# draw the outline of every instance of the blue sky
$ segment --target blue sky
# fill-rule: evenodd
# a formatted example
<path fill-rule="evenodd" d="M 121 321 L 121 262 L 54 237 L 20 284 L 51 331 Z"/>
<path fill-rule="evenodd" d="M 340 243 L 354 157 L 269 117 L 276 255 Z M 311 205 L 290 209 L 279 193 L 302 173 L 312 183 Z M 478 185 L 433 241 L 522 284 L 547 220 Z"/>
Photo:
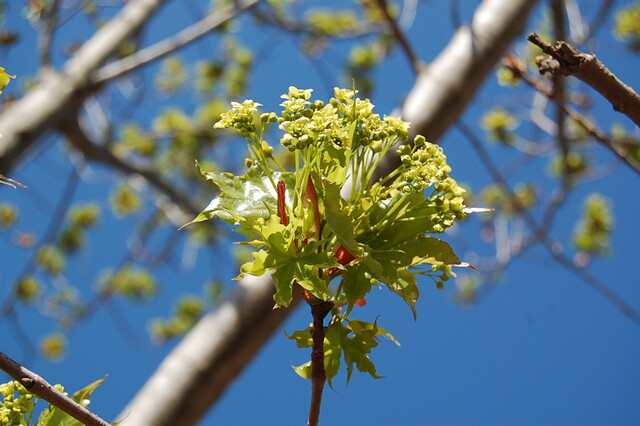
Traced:
<path fill-rule="evenodd" d="M 590 424 L 625 425 L 640 424 L 640 327 L 570 273 L 558 267 L 544 250 L 535 247 L 508 268 L 503 280 L 483 300 L 471 306 L 461 306 L 452 300 L 454 283 L 441 292 L 425 281 L 417 306 L 419 318 L 414 323 L 410 311 L 399 298 L 376 291 L 356 316 L 372 322 L 380 314 L 379 324 L 397 337 L 402 347 L 384 341 L 371 355 L 383 380 L 356 373 L 347 387 L 339 376 L 332 389 L 326 388 L 321 419 L 322 424 L 385 425 L 581 425 Z M 63 383 L 69 391 L 77 389 L 107 374 L 108 378 L 96 393 L 91 408 L 108 420 L 117 415 L 173 346 L 151 347 L 145 341 L 149 319 L 169 316 L 174 296 L 184 293 L 200 294 L 213 269 L 226 280 L 235 275 L 226 246 L 211 252 L 200 251 L 194 268 L 181 271 L 179 258 L 160 270 L 161 293 L 150 303 L 138 305 L 118 300 L 101 309 L 69 332 L 69 350 L 62 362 L 52 363 L 30 357 L 25 339 L 36 343 L 43 335 L 56 330 L 55 322 L 20 306 L 18 311 L 23 337 L 9 319 L 0 324 L 1 349 L 53 383 Z M 308 353 L 295 347 L 282 333 L 277 333 L 206 417 L 201 424 L 248 425 L 304 424 L 308 409 L 309 383 L 299 378 L 290 367 L 307 361 Z M 594 260 L 590 270 L 636 307 L 640 309 L 640 281 L 637 270 L 640 206 L 637 175 L 620 165 L 613 174 L 581 186 L 568 200 L 551 233 L 566 242 L 585 196 L 594 190 L 612 199 L 616 225 L 612 238 L 612 256 Z M 273 109 L 289 85 L 314 88 L 318 97 L 327 98 L 326 85 L 314 64 L 297 52 L 294 37 L 251 32 L 249 22 L 243 22 L 241 37 L 248 45 L 262 49 L 247 96 Z M 28 190 L 1 189 L 0 201 L 12 201 L 21 207 L 20 229 L 42 233 L 71 168 L 56 138 L 50 136 L 42 154 L 11 176 L 30 185 Z M 70 265 L 70 280 L 86 290 L 95 284 L 94 272 L 117 262 L 135 225 L 134 220 L 118 220 L 104 213 L 101 228 L 90 234 L 88 250 Z M 423 60 L 429 61 L 441 50 L 452 32 L 447 1 L 420 2 L 418 16 L 409 36 Z M 404 59 L 397 50 L 375 75 L 378 86 L 372 100 L 380 113 L 391 112 L 411 87 L 414 79 Z M 33 74 L 36 67 L 30 25 L 20 17 L 21 6 L 15 3 L 9 6 L 6 26 L 20 31 L 22 48 L 0 53 L 1 66 L 19 77 L 5 91 L 5 95 Z M 461 133 L 452 128 L 441 142 L 453 168 L 453 176 L 477 189 L 490 180 Z M 639 57 L 628 55 L 620 42 L 611 37 L 611 22 L 606 22 L 594 51 L 613 71 L 634 88 L 640 88 Z M 10 285 L 24 265 L 27 254 L 11 245 L 9 232 L 0 232 L 0 296 L 4 299 Z M 462 121 L 476 127 L 482 114 L 495 100 L 515 103 L 520 100 L 490 77 Z M 481 243 L 478 218 L 472 218 L 447 238 L 465 259 L 473 258 L 472 251 L 490 255 L 492 246 Z M 157 18 L 146 39 L 156 40 L 192 20 L 189 9 L 173 1 Z M 99 166 L 91 168 L 92 185 L 82 185 L 74 200 L 100 201 L 106 208 L 111 172 Z M 547 159 L 525 166 L 516 178 L 535 182 L 548 191 Z M 606 103 L 590 92 L 598 121 L 606 129 L 615 120 L 632 129 L 630 121 L 614 114 Z M 302 305 L 283 327 L 289 333 L 307 326 L 311 317 Z M 188 110 L 188 96 L 168 100 L 158 95 L 137 112 L 148 119 L 156 102 L 177 103 Z M 338 44 L 321 63 L 329 69 L 343 59 L 348 46 Z M 78 38 L 86 28 L 68 25 L 58 39 Z M 512 158 L 507 151 L 492 147 L 490 153 L 500 165 Z M 596 150 L 598 164 L 612 162 L 611 155 Z M 198 58 L 204 47 L 183 52 L 185 58 Z M 592 16 L 596 7 L 579 3 L 585 14 Z M 344 84 L 336 72 L 331 85 Z M 121 317 L 128 326 L 124 330 L 114 318 Z M 468 20 L 468 11 L 462 10 L 462 21 Z"/>

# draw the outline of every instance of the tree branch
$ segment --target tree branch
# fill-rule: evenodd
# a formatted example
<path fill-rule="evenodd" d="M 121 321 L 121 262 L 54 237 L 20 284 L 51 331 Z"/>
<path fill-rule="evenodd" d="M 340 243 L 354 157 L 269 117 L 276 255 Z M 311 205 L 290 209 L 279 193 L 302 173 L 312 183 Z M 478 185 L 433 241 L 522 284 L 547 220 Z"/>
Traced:
<path fill-rule="evenodd" d="M 524 220 L 534 236 L 547 250 L 557 263 L 574 274 L 610 302 L 626 316 L 636 323 L 640 324 L 640 312 L 632 306 L 606 284 L 584 269 L 577 268 L 570 259 L 565 256 L 560 249 L 561 245 L 551 238 L 546 231 L 520 202 L 518 198 L 508 185 L 506 180 L 494 162 L 483 148 L 481 143 L 475 135 L 463 124 L 459 124 L 458 127 L 468 139 L 493 180 L 497 183 L 514 204 L 518 213 Z"/>
<path fill-rule="evenodd" d="M 211 14 L 180 32 L 155 44 L 126 57 L 108 64 L 97 71 L 93 79 L 93 83 L 100 84 L 123 75 L 141 66 L 151 62 L 169 54 L 182 47 L 200 38 L 215 29 L 220 27 L 241 13 L 259 3 L 262 0 L 247 0 L 243 1 L 234 2 L 233 6 L 215 12 Z"/>
<path fill-rule="evenodd" d="M 30 392 L 47 401 L 76 419 L 88 426 L 108 426 L 111 425 L 75 401 L 56 389 L 40 376 L 27 369 L 12 359 L 4 353 L 0 352 L 0 368 L 10 376 L 16 380 Z"/>
<path fill-rule="evenodd" d="M 613 141 L 612 141 L 597 128 L 577 112 L 567 106 L 565 102 L 557 106 L 585 130 L 595 139 L 617 156 L 621 161 L 640 174 L 640 165 L 634 159 L 629 157 L 626 149 Z M 503 60 L 503 65 L 511 71 L 516 76 L 521 79 L 530 86 L 552 100 L 554 100 L 554 94 L 541 84 L 533 79 L 526 71 L 526 68 L 522 61 L 512 55 L 507 55 Z"/>
<path fill-rule="evenodd" d="M 196 206 L 182 193 L 177 190 L 168 182 L 161 178 L 158 172 L 149 167 L 132 164 L 118 157 L 105 147 L 93 142 L 87 135 L 81 127 L 77 120 L 72 120 L 60 128 L 73 146 L 81 152 L 87 160 L 91 160 L 105 164 L 126 174 L 142 176 L 151 186 L 156 188 L 159 192 L 167 197 L 175 206 L 179 207 L 182 213 L 172 214 L 167 215 L 180 226 L 187 222 L 193 217 L 198 215 L 201 209 Z"/>
<path fill-rule="evenodd" d="M 630 118 L 636 125 L 640 126 L 640 96 L 630 87 L 621 81 L 593 54 L 583 54 L 569 44 L 563 41 L 559 41 L 552 45 L 545 42 L 535 33 L 530 33 L 528 40 L 542 49 L 547 54 L 552 58 L 537 57 L 536 63 L 541 74 L 549 73 L 567 75 L 572 75 L 581 80 L 597 91 L 610 102 L 614 110 L 620 112 Z"/>
<path fill-rule="evenodd" d="M 294 290 L 294 299 L 288 308 L 273 309 L 274 286 L 269 276 L 256 277 L 249 275 L 237 282 L 229 297 L 214 311 L 203 317 L 189 333 L 163 361 L 156 371 L 121 414 L 122 426 L 155 425 L 183 426 L 196 424 L 213 403 L 218 399 L 276 330 L 280 329 L 283 322 L 301 300 L 299 287 Z"/>
<path fill-rule="evenodd" d="M 380 10 L 388 24 L 394 37 L 400 45 L 406 56 L 415 74 L 418 74 L 422 66 L 422 63 L 411 46 L 405 35 L 398 25 L 396 21 L 389 11 L 388 5 L 386 0 L 376 0 L 377 7 Z"/>
<path fill-rule="evenodd" d="M 28 153 L 36 141 L 59 122 L 67 120 L 72 112 L 68 106 L 75 104 L 86 96 L 84 92 L 89 84 L 92 73 L 114 53 L 124 41 L 137 31 L 166 0 L 129 0 L 115 17 L 103 26 L 87 41 L 65 65 L 63 72 L 46 71 L 40 75 L 38 83 L 21 99 L 13 103 L 0 114 L 0 126 L 3 136 L 0 140 L 0 172 L 6 174 L 24 155 Z"/>

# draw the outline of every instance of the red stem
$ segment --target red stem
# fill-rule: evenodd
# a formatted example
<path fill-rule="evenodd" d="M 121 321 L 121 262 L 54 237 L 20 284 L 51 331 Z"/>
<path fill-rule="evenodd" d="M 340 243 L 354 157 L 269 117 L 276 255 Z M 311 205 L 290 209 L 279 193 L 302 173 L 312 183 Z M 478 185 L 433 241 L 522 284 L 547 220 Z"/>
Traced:
<path fill-rule="evenodd" d="M 287 226 L 288 224 L 288 218 L 286 208 L 286 187 L 284 181 L 278 181 L 277 186 L 277 213 L 282 225 Z"/>
<path fill-rule="evenodd" d="M 310 304 L 313 318 L 312 338 L 313 344 L 311 356 L 311 378 L 312 384 L 310 409 L 308 423 L 309 426 L 317 426 L 319 421 L 321 403 L 324 385 L 326 381 L 326 373 L 324 363 L 324 340 L 325 334 L 324 323 L 324 319 L 333 306 L 332 302 L 321 301 L 320 303 Z"/>

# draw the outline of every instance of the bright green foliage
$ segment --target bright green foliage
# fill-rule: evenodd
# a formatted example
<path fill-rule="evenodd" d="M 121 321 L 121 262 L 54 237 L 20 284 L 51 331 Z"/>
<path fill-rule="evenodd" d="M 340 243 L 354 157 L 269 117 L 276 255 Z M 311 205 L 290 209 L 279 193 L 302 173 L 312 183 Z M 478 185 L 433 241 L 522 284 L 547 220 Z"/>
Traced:
<path fill-rule="evenodd" d="M 640 141 L 637 140 L 632 133 L 627 131 L 623 126 L 619 125 L 614 125 L 611 132 L 613 138 L 616 144 L 617 144 L 628 153 L 628 157 L 639 164 L 640 164 Z"/>
<path fill-rule="evenodd" d="M 488 133 L 490 140 L 510 145 L 515 141 L 515 136 L 514 131 L 518 125 L 518 120 L 501 107 L 499 107 L 486 113 L 482 118 L 482 126 Z"/>
<path fill-rule="evenodd" d="M 15 291 L 17 296 L 19 300 L 25 303 L 31 303 L 37 299 L 42 292 L 42 287 L 39 281 L 33 275 L 28 275 L 19 280 L 16 286 Z"/>
<path fill-rule="evenodd" d="M 63 411 L 52 405 L 42 411 L 38 418 L 34 418 L 36 405 L 39 400 L 37 396 L 29 392 L 17 381 L 10 381 L 0 385 L 0 394 L 3 400 L 0 406 L 0 425 L 7 426 L 83 426 L 83 424 Z M 77 392 L 73 395 L 72 399 L 86 408 L 89 405 L 92 394 L 95 390 L 105 379 L 100 379 Z M 60 392 L 64 392 L 64 388 L 58 384 L 53 387 Z"/>
<path fill-rule="evenodd" d="M 368 355 L 374 347 L 378 346 L 379 338 L 384 337 L 389 339 L 399 346 L 399 342 L 389 333 L 377 325 L 377 320 L 371 323 L 355 320 L 341 321 L 339 317 L 335 317 L 335 320 L 330 323 L 326 330 L 325 341 L 325 356 L 324 360 L 327 379 L 330 385 L 338 372 L 342 362 L 347 366 L 347 383 L 350 379 L 355 366 L 359 371 L 368 373 L 374 378 L 382 378 L 376 374 L 376 369 Z M 291 335 L 287 335 L 291 340 L 295 340 L 298 347 L 303 348 L 312 347 L 311 326 L 304 330 L 297 331 Z M 311 362 L 293 368 L 300 376 L 307 379 L 311 377 Z"/>
<path fill-rule="evenodd" d="M 124 217 L 137 212 L 141 208 L 142 202 L 139 195 L 131 186 L 124 184 L 119 184 L 110 196 L 110 204 L 114 214 L 118 217 Z"/>
<path fill-rule="evenodd" d="M 8 228 L 14 225 L 17 220 L 19 215 L 17 207 L 13 204 L 5 202 L 1 202 L 0 205 L 0 229 Z"/>
<path fill-rule="evenodd" d="M 345 38 L 372 33 L 372 28 L 375 24 L 369 12 L 378 8 L 366 5 L 367 1 L 360 4 L 362 10 L 357 9 L 317 7 L 306 10 L 303 17 L 292 17 L 290 13 L 296 8 L 277 6 L 278 13 L 284 21 L 299 21 L 303 31 L 301 39 L 302 48 L 309 56 L 315 56 L 326 49 L 330 38 Z"/>
<path fill-rule="evenodd" d="M 620 38 L 627 41 L 629 48 L 634 51 L 640 51 L 640 2 L 635 2 L 635 3 L 619 11 L 617 15 L 614 30 L 615 34 Z"/>
<path fill-rule="evenodd" d="M 175 93 L 187 80 L 187 71 L 182 61 L 176 56 L 171 56 L 163 61 L 159 73 L 156 77 L 155 84 L 159 91 L 169 93 Z"/>
<path fill-rule="evenodd" d="M 0 406 L 0 425 L 15 426 L 30 425 L 35 405 L 38 399 L 36 396 L 30 393 L 17 381 L 10 381 L 0 385 L 0 394 L 3 400 Z"/>
<path fill-rule="evenodd" d="M 381 37 L 353 46 L 350 52 L 347 66 L 345 80 L 354 82 L 355 86 L 360 88 L 364 94 L 370 94 L 373 90 L 373 73 L 377 65 L 383 61 L 391 50 L 393 45 L 393 39 L 386 36 Z"/>
<path fill-rule="evenodd" d="M 461 304 L 472 305 L 477 301 L 478 291 L 481 285 L 480 279 L 475 275 L 466 275 L 456 279 L 456 292 L 454 298 L 455 301 Z"/>
<path fill-rule="evenodd" d="M 56 425 L 75 426 L 82 426 L 83 424 L 57 407 L 50 405 L 49 408 L 42 413 L 38 421 L 38 426 L 39 424 L 50 426 Z M 74 401 L 87 408 L 90 403 L 90 399 L 92 394 L 96 389 L 100 385 L 104 382 L 105 378 L 96 381 L 75 393 L 72 397 Z M 41 423 L 40 422 L 42 418 L 47 419 Z"/>
<path fill-rule="evenodd" d="M 64 254 L 58 247 L 51 245 L 45 245 L 41 247 L 36 256 L 36 264 L 48 274 L 52 276 L 57 276 L 64 272 L 66 266 L 66 262 Z"/>
<path fill-rule="evenodd" d="M 9 75 L 9 74 L 5 72 L 5 68 L 1 67 L 0 68 L 0 93 L 1 95 L 3 91 L 10 81 L 10 80 L 15 78 L 15 75 Z"/>
<path fill-rule="evenodd" d="M 506 86 L 517 87 L 520 83 L 521 79 L 512 72 L 511 70 L 504 67 L 499 67 L 496 72 L 496 76 L 498 84 L 502 86 Z"/>
<path fill-rule="evenodd" d="M 496 184 L 487 186 L 480 195 L 483 205 L 500 212 L 500 214 L 506 217 L 512 217 L 520 211 L 528 209 L 534 206 L 537 201 L 537 192 L 536 188 L 533 184 L 523 183 L 518 183 L 513 190 L 513 196 L 511 199 L 501 186 Z"/>
<path fill-rule="evenodd" d="M 153 126 L 155 131 L 164 136 L 173 136 L 186 133 L 191 133 L 191 131 L 193 124 L 190 117 L 180 110 L 176 108 L 171 108 L 164 111 L 163 114 L 156 118 Z"/>
<path fill-rule="evenodd" d="M 85 241 L 85 237 L 84 233 L 81 229 L 77 228 L 68 228 L 63 230 L 60 236 L 58 243 L 60 249 L 67 253 L 75 253 L 84 247 Z"/>
<path fill-rule="evenodd" d="M 221 196 L 213 199 L 208 206 L 193 222 L 203 221 L 218 216 L 230 225 L 234 225 L 242 223 L 249 227 L 247 231 L 250 235 L 254 233 L 253 228 L 257 223 L 258 219 L 267 219 L 276 211 L 272 208 L 276 203 L 276 193 L 269 179 L 280 179 L 293 183 L 291 174 L 276 173 L 268 178 L 263 172 L 256 167 L 251 167 L 244 176 L 237 177 L 229 173 L 211 172 L 201 172 L 205 177 L 210 180 L 223 191 Z M 233 212 L 241 212 L 241 217 Z"/>
<path fill-rule="evenodd" d="M 343 352 L 349 377 L 354 366 L 377 377 L 367 355 L 372 347 L 377 345 L 375 337 L 387 334 L 376 325 L 352 321 L 347 316 L 375 285 L 382 285 L 402 297 L 415 314 L 415 303 L 419 295 L 416 274 L 427 275 L 440 285 L 450 277 L 452 266 L 465 266 L 447 243 L 426 234 L 439 234 L 465 216 L 463 190 L 449 175 L 450 169 L 441 148 L 417 136 L 413 146 L 403 145 L 397 149 L 403 165 L 380 180 L 375 174 L 382 157 L 391 149 L 407 139 L 409 124 L 396 118 L 375 114 L 369 100 L 356 98 L 353 90 L 335 89 L 335 96 L 328 103 L 311 99 L 312 91 L 290 87 L 284 98 L 282 114 L 258 112 L 259 104 L 251 100 L 232 104 L 232 108 L 221 116 L 215 128 L 234 128 L 249 144 L 248 171 L 242 176 L 217 172 L 201 172 L 222 191 L 193 222 L 219 217 L 249 239 L 244 244 L 257 248 L 252 261 L 242 264 L 239 279 L 247 274 L 258 275 L 271 271 L 276 290 L 274 297 L 277 306 L 286 306 L 291 302 L 294 282 L 303 288 L 309 301 L 332 301 L 335 306 L 346 306 L 346 310 L 334 309 L 325 342 L 329 376 L 336 373 Z M 265 140 L 265 133 L 272 122 L 284 132 L 279 142 L 294 156 L 295 171 L 289 173 L 272 157 L 273 149 Z"/>
<path fill-rule="evenodd" d="M 86 203 L 84 204 L 76 205 L 69 211 L 68 218 L 69 226 L 84 229 L 95 227 L 98 223 L 100 218 L 100 209 L 97 203 Z"/>
<path fill-rule="evenodd" d="M 191 329 L 203 314 L 205 306 L 202 297 L 188 295 L 182 297 L 178 302 L 174 310 L 174 316 L 166 320 L 154 320 L 150 326 L 152 336 L 156 341 L 163 342 L 181 336 Z"/>
<path fill-rule="evenodd" d="M 307 14 L 306 19 L 310 31 L 315 31 L 330 36 L 334 36 L 339 35 L 345 32 L 355 32 L 360 28 L 359 18 L 354 11 L 345 9 L 341 10 L 321 9 L 318 8 L 310 10 Z"/>
<path fill-rule="evenodd" d="M 154 341 L 159 342 L 164 342 L 184 335 L 194 326 L 201 317 L 207 308 L 218 305 L 222 300 L 224 296 L 224 289 L 220 282 L 216 281 L 205 283 L 203 290 L 204 294 L 200 296 L 192 295 L 185 295 L 180 298 L 173 309 L 173 314 L 170 318 L 164 319 L 155 319 L 150 323 L 149 328 Z"/>
<path fill-rule="evenodd" d="M 116 294 L 131 300 L 138 301 L 143 301 L 149 299 L 154 296 L 158 289 L 158 285 L 154 277 L 147 270 L 130 265 L 126 265 L 116 271 L 109 271 L 102 277 L 100 289 L 104 293 Z"/>
<path fill-rule="evenodd" d="M 120 140 L 114 148 L 116 155 L 123 156 L 131 152 L 135 152 L 144 156 L 148 156 L 154 154 L 156 149 L 156 142 L 152 136 L 146 133 L 144 133 L 136 123 L 127 123 L 121 130 Z"/>
<path fill-rule="evenodd" d="M 217 121 L 220 117 L 223 112 L 225 112 L 227 107 L 225 103 L 218 99 L 212 101 L 203 105 L 196 113 L 199 120 L 204 123 L 208 123 Z"/>
<path fill-rule="evenodd" d="M 253 53 L 233 39 L 228 39 L 224 47 L 224 52 L 226 68 L 225 72 L 226 76 L 226 93 L 228 97 L 232 99 L 241 96 L 245 91 L 249 82 L 251 67 L 253 63 Z"/>
<path fill-rule="evenodd" d="M 84 246 L 85 238 L 85 230 L 94 227 L 98 224 L 100 216 L 100 207 L 95 203 L 88 203 L 79 205 L 73 207 L 67 216 L 67 226 L 62 232 L 59 238 L 58 245 L 65 253 L 74 253 L 78 251 Z"/>
<path fill-rule="evenodd" d="M 609 253 L 610 235 L 613 229 L 613 221 L 611 209 L 611 201 L 599 194 L 594 194 L 589 195 L 584 204 L 583 209 L 583 214 L 574 231 L 573 240 L 575 248 L 593 255 L 603 255 Z"/>
<path fill-rule="evenodd" d="M 555 177 L 564 177 L 562 176 L 579 177 L 589 172 L 591 164 L 590 158 L 584 153 L 575 151 L 570 151 L 567 156 L 557 155 L 553 157 L 550 166 L 550 172 Z"/>
<path fill-rule="evenodd" d="M 53 361 L 61 359 L 64 355 L 66 350 L 67 344 L 67 340 L 64 334 L 60 333 L 53 333 L 48 335 L 41 339 L 40 346 L 40 351 L 43 356 L 48 360 Z"/>

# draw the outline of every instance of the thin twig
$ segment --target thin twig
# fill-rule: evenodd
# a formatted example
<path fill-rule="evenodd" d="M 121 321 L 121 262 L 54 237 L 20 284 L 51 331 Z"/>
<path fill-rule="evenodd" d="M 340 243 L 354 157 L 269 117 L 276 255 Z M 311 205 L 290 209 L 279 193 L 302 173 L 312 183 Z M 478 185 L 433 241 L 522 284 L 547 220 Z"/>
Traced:
<path fill-rule="evenodd" d="M 93 83 L 100 84 L 123 75 L 141 66 L 165 56 L 184 46 L 193 42 L 225 24 L 242 12 L 252 7 L 262 0 L 248 0 L 246 1 L 234 2 L 234 6 L 218 11 L 209 15 L 178 33 L 157 43 L 119 60 L 110 63 L 104 66 L 96 72 Z"/>
<path fill-rule="evenodd" d="M 377 5 L 389 25 L 394 37 L 400 45 L 410 63 L 413 71 L 417 75 L 420 71 L 422 64 L 408 40 L 394 18 L 392 17 L 386 0 L 376 0 Z"/>
<path fill-rule="evenodd" d="M 41 248 L 47 244 L 53 243 L 76 192 L 78 185 L 80 179 L 76 170 L 72 168 L 70 172 L 53 214 L 50 215 L 50 219 L 42 237 L 36 247 L 31 251 L 32 255 L 26 263 L 19 275 L 18 281 L 29 275 L 35 267 L 36 263 L 36 259 Z M 14 312 L 15 304 L 19 297 L 16 287 L 10 292 L 0 306 L 0 323 L 12 312 Z"/>
<path fill-rule="evenodd" d="M 483 164 L 496 184 L 504 191 L 512 202 L 517 212 L 524 220 L 536 239 L 541 243 L 559 264 L 577 276 L 584 282 L 609 301 L 626 316 L 633 321 L 640 324 L 640 313 L 607 285 L 586 270 L 578 267 L 558 249 L 561 245 L 549 236 L 545 229 L 541 227 L 507 184 L 506 180 L 495 163 L 491 159 L 487 152 L 483 148 L 481 142 L 466 125 L 460 122 L 456 125 L 468 139 Z"/>
<path fill-rule="evenodd" d="M 54 0 L 47 4 L 45 3 L 44 9 L 41 15 L 44 22 L 42 32 L 39 38 L 39 54 L 42 65 L 46 67 L 50 65 L 51 61 L 51 44 L 54 32 L 57 25 L 57 16 L 60 0 Z"/>
<path fill-rule="evenodd" d="M 631 119 L 636 125 L 640 126 L 640 97 L 635 91 L 620 80 L 593 54 L 584 54 L 569 44 L 563 41 L 559 41 L 552 45 L 545 42 L 535 33 L 530 33 L 528 40 L 542 49 L 547 54 L 552 58 L 539 57 L 536 61 L 541 74 L 550 73 L 555 74 L 572 75 L 581 80 L 597 91 L 610 102 L 614 110 L 622 113 Z"/>
<path fill-rule="evenodd" d="M 591 23 L 587 24 L 588 32 L 588 38 L 594 38 L 603 25 L 607 20 L 611 14 L 611 10 L 614 6 L 615 0 L 604 0 L 601 4 L 599 9 Z"/>
<path fill-rule="evenodd" d="M 611 140 L 594 125 L 592 124 L 578 112 L 570 108 L 565 104 L 561 106 L 563 111 L 586 131 L 595 139 L 612 152 L 621 160 L 635 171 L 640 174 L 640 165 L 631 158 L 629 158 L 627 150 L 623 147 Z M 526 73 L 526 68 L 521 60 L 511 55 L 507 55 L 503 60 L 503 65 L 509 69 L 516 76 L 522 79 L 527 84 L 552 100 L 554 99 L 553 93 Z"/>
<path fill-rule="evenodd" d="M 158 172 L 149 167 L 145 167 L 133 164 L 116 156 L 107 148 L 92 141 L 86 133 L 81 127 L 77 120 L 74 119 L 60 127 L 71 144 L 83 154 L 86 159 L 95 161 L 109 165 L 115 169 L 128 174 L 138 175 L 142 177 L 152 186 L 167 197 L 173 204 L 181 209 L 183 214 L 196 216 L 201 210 L 193 204 L 194 203 L 172 186 L 169 182 L 160 177 Z M 186 216 L 178 221 L 184 223 L 189 220 Z"/>
<path fill-rule="evenodd" d="M 75 401 L 56 389 L 40 376 L 27 369 L 2 352 L 0 352 L 0 368 L 10 376 L 16 380 L 30 392 L 47 401 L 61 410 L 88 426 L 108 426 L 111 425 Z"/>
<path fill-rule="evenodd" d="M 566 116 L 563 110 L 565 106 L 565 92 L 564 75 L 556 73 L 553 77 L 553 90 L 554 100 L 556 104 L 555 113 L 555 118 L 557 129 L 557 142 L 562 158 L 562 175 L 563 186 L 568 186 L 569 166 L 568 160 L 570 151 L 568 140 L 566 136 L 565 125 Z M 551 5 L 555 34 L 557 39 L 566 39 L 564 12 L 564 0 L 552 0 Z"/>

